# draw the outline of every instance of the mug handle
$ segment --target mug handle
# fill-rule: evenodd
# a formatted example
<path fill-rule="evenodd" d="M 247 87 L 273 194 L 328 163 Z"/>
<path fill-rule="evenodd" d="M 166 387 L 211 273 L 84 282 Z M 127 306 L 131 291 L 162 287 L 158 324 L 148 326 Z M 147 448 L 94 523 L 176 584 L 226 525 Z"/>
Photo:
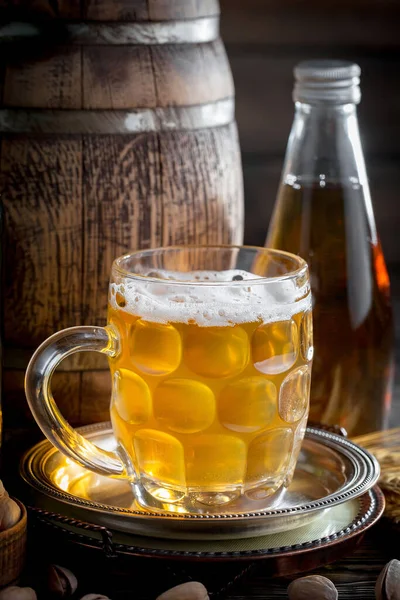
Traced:
<path fill-rule="evenodd" d="M 37 423 L 48 440 L 65 455 L 82 466 L 101 475 L 110 476 L 114 478 L 127 478 L 128 476 L 124 465 L 117 453 L 104 450 L 96 446 L 85 438 L 70 426 L 61 414 L 54 400 L 51 389 L 51 378 L 56 368 L 64 358 L 78 352 L 85 351 L 96 351 L 114 358 L 119 352 L 119 339 L 116 331 L 111 324 L 106 327 L 78 326 L 62 330 L 52 335 L 41 344 L 35 352 L 28 365 L 25 377 L 25 392 L 30 409 Z"/>

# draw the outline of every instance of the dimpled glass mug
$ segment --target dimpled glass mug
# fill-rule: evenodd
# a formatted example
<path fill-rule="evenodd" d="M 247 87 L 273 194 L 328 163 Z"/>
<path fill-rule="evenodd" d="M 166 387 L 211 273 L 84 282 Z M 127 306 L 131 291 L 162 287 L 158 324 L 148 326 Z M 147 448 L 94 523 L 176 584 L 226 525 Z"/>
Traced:
<path fill-rule="evenodd" d="M 183 512 L 218 512 L 235 499 L 245 498 L 247 502 L 264 500 L 290 483 L 303 439 L 308 415 L 311 366 L 313 352 L 311 298 L 307 264 L 299 257 L 283 252 L 256 247 L 188 246 L 139 251 L 118 258 L 113 262 L 109 291 L 108 325 L 104 327 L 73 327 L 54 334 L 37 349 L 27 368 L 25 388 L 31 411 L 45 435 L 60 451 L 84 467 L 102 475 L 129 479 L 138 502 L 147 508 Z M 105 451 L 95 446 L 70 427 L 59 412 L 51 393 L 51 376 L 58 364 L 68 355 L 82 351 L 98 351 L 108 356 L 112 376 L 111 421 L 118 445 L 115 453 Z"/>

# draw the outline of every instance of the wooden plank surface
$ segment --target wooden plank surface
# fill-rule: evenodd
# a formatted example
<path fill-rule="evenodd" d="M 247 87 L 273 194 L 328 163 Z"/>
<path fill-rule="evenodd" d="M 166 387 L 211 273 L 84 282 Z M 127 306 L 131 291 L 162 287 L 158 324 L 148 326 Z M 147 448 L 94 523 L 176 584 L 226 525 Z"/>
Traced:
<path fill-rule="evenodd" d="M 33 541 L 45 540 L 43 553 L 39 556 L 34 555 L 35 544 L 32 544 L 29 559 L 33 576 L 47 564 L 55 562 L 69 568 L 77 575 L 80 593 L 88 593 L 96 589 L 114 600 L 150 600 L 175 585 L 189 581 L 200 581 L 206 586 L 211 598 L 223 598 L 227 600 L 288 600 L 287 589 L 292 580 L 306 574 L 318 574 L 329 578 L 337 588 L 340 600 L 375 600 L 374 586 L 381 570 L 389 560 L 398 556 L 399 535 L 379 524 L 372 529 L 353 553 L 346 552 L 342 558 L 334 563 L 310 572 L 299 573 L 286 578 L 272 578 L 268 577 L 269 561 L 219 563 L 211 562 L 158 560 L 154 558 L 128 557 L 124 561 L 106 558 L 103 551 L 96 554 L 80 545 L 73 545 L 66 535 L 62 538 L 48 527 L 35 528 L 32 533 L 37 537 Z M 309 600 L 321 600 L 322 597 L 309 596 Z M 302 554 L 302 561 L 307 562 L 306 554 Z"/>
<path fill-rule="evenodd" d="M 82 48 L 83 58 L 83 109 L 122 109 L 155 107 L 157 103 L 154 78 L 152 67 L 151 48 L 146 46 L 99 46 Z"/>
<path fill-rule="evenodd" d="M 6 346 L 33 348 L 54 332 L 65 327 L 81 324 L 81 284 L 80 273 L 82 257 L 82 210 L 81 197 L 82 163 L 81 140 L 72 138 L 56 139 L 33 139 L 5 138 L 2 142 L 0 182 L 5 224 L 5 244 L 4 341 Z"/>
<path fill-rule="evenodd" d="M 232 78 L 224 46 L 220 39 L 206 44 L 178 45 L 156 45 L 151 48 L 158 106 L 167 106 L 194 105 L 216 101 L 233 96 L 234 92 Z"/>
<path fill-rule="evenodd" d="M 215 130 L 207 129 L 191 133 L 187 132 L 179 132 L 162 136 L 160 142 L 162 189 L 166 191 L 163 201 L 164 225 L 162 240 L 164 245 L 201 243 L 210 244 L 233 243 L 241 243 L 243 227 L 241 174 L 239 168 L 240 158 L 236 145 L 229 142 L 236 134 L 236 126 L 232 124 Z M 177 178 L 176 163 L 173 159 L 179 146 L 189 158 L 181 168 L 181 176 Z M 231 177 L 220 177 L 223 172 L 231 173 Z M 197 186 L 190 185 L 191 181 L 199 182 Z M 206 219 L 201 219 L 200 214 L 206 214 Z"/>
<path fill-rule="evenodd" d="M 219 15 L 219 4 L 218 0 L 148 0 L 150 19 L 155 21 L 159 20 L 188 19 Z"/>
<path fill-rule="evenodd" d="M 230 125 L 214 130 L 169 133 L 162 135 L 99 137 L 84 138 L 85 201 L 84 206 L 85 240 L 82 287 L 83 323 L 88 324 L 103 324 L 106 312 L 107 290 L 112 259 L 130 250 L 179 243 L 215 243 L 240 242 L 242 233 L 242 192 L 239 153 L 232 140 L 235 135 L 235 125 Z M 177 175 L 175 157 L 178 150 L 187 156 Z M 140 202 L 126 202 L 127 197 L 140 198 Z M 120 223 L 118 230 L 113 226 L 117 219 Z M 230 173 L 230 177 L 221 177 L 221 173 Z M 206 219 L 199 218 L 206 213 Z"/>
<path fill-rule="evenodd" d="M 105 21 L 135 21 L 148 20 L 149 17 L 148 4 L 147 0 L 80 0 L 82 8 L 82 19 Z"/>
<path fill-rule="evenodd" d="M 83 49 L 83 107 L 89 109 L 117 109 L 142 108 L 160 106 L 180 106 L 197 105 L 231 97 L 234 93 L 233 83 L 224 47 L 221 40 L 207 44 L 193 45 L 126 46 L 89 47 Z"/>
<path fill-rule="evenodd" d="M 140 21 L 149 20 L 153 21 L 176 20 L 198 18 L 217 15 L 219 12 L 218 0 L 85 0 L 81 0 L 83 17 L 91 20 L 118 21 Z"/>
<path fill-rule="evenodd" d="M 27 47 L 25 57 L 14 64 L 9 64 L 6 69 L 4 86 L 3 101 L 4 106 L 32 108 L 75 109 L 81 108 L 82 104 L 81 85 L 81 53 L 79 48 L 60 48 L 58 53 L 52 56 L 45 56 L 38 60 L 30 61 Z"/>
<path fill-rule="evenodd" d="M 375 600 L 374 586 L 380 572 L 388 560 L 398 557 L 398 551 L 399 533 L 393 533 L 390 537 L 385 529 L 384 544 L 382 530 L 377 526 L 364 540 L 360 546 L 355 552 L 332 564 L 306 574 L 318 574 L 327 577 L 333 581 L 338 590 L 340 600 Z M 287 587 L 296 576 L 278 580 L 269 579 L 263 572 L 263 564 L 259 563 L 251 573 L 228 593 L 227 600 L 243 600 L 254 598 L 269 600 L 287 599 Z M 310 600 L 319 600 L 315 598 L 310 598 Z"/>
<path fill-rule="evenodd" d="M 354 46 L 373 48 L 387 47 L 395 49 L 400 46 L 400 39 L 398 33 L 398 25 L 400 17 L 400 6 L 396 0 L 325 0 L 321 2 L 317 0 L 245 0 L 221 0 L 221 30 L 224 41 L 228 44 L 260 44 L 281 47 L 288 45 L 301 45 L 310 48 L 316 45 L 322 45 L 329 49 L 333 47 Z"/>
<path fill-rule="evenodd" d="M 85 243 L 84 250 L 82 288 L 83 324 L 103 325 L 106 319 L 107 293 L 112 261 L 118 256 L 131 250 L 160 245 L 160 229 L 157 224 L 162 219 L 162 190 L 160 186 L 160 169 L 159 146 L 157 134 L 145 134 L 134 136 L 88 136 L 83 139 L 83 166 L 85 175 L 84 190 L 84 213 L 83 217 Z"/>

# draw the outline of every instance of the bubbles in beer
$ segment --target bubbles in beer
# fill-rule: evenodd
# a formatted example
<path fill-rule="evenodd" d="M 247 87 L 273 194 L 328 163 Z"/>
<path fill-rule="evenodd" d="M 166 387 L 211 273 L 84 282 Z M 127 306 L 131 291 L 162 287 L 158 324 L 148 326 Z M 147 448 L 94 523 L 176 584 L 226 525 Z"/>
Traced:
<path fill-rule="evenodd" d="M 165 271 L 151 272 L 158 277 L 138 282 L 127 279 L 122 283 L 111 283 L 110 303 L 112 307 L 137 316 L 145 321 L 167 324 L 171 322 L 178 323 L 195 323 L 201 327 L 230 327 L 243 323 L 259 321 L 265 323 L 289 320 L 293 315 L 310 307 L 310 297 L 308 284 L 298 289 L 292 281 L 285 280 L 266 283 L 262 277 L 240 270 L 220 271 L 197 271 L 190 273 L 176 273 Z M 123 296 L 124 306 L 119 305 L 119 294 Z"/>
<path fill-rule="evenodd" d="M 187 365 L 193 372 L 205 377 L 217 378 L 233 376 L 241 372 L 247 365 L 249 358 L 249 341 L 246 332 L 240 327 L 237 326 L 232 328 L 218 328 L 212 327 L 202 328 L 194 327 L 186 335 L 184 349 L 184 360 Z"/>
<path fill-rule="evenodd" d="M 302 356 L 304 360 L 311 361 L 313 357 L 313 326 L 312 315 L 311 311 L 306 311 L 303 315 L 301 322 L 300 329 L 300 348 Z"/>
<path fill-rule="evenodd" d="M 303 366 L 289 373 L 281 385 L 279 397 L 279 413 L 282 419 L 289 423 L 297 422 L 305 413 L 308 403 L 309 393 L 311 378 L 310 370 L 308 366 Z"/>
<path fill-rule="evenodd" d="M 138 320 L 131 330 L 130 347 L 131 360 L 138 370 L 153 375 L 165 375 L 174 371 L 180 365 L 182 351 L 180 335 L 174 326 L 155 323 L 146 322 L 142 320 Z"/>
<path fill-rule="evenodd" d="M 264 377 L 246 377 L 238 380 L 225 387 L 220 394 L 218 401 L 218 411 L 219 419 L 222 425 L 230 430 L 242 433 L 249 433 L 259 431 L 266 428 L 274 419 L 277 414 L 277 392 L 274 383 L 265 379 Z"/>
<path fill-rule="evenodd" d="M 273 375 L 285 372 L 291 368 L 295 362 L 297 357 L 298 341 L 297 326 L 293 319 L 283 321 L 264 324 L 257 328 L 252 337 L 252 356 L 254 364 L 257 370 L 265 374 Z"/>
<path fill-rule="evenodd" d="M 179 378 L 167 380 L 159 385 L 154 392 L 154 413 L 161 425 L 170 430 L 181 433 L 194 433 L 202 431 L 208 427 L 213 423 L 215 416 L 215 398 L 213 393 L 209 387 L 199 381 L 188 379 Z"/>

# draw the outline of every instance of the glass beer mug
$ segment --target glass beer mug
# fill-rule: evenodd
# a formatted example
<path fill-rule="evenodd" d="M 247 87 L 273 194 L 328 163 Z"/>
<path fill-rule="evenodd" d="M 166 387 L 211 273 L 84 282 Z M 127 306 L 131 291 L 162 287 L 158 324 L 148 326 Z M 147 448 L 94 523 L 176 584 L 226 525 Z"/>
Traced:
<path fill-rule="evenodd" d="M 291 481 L 305 430 L 309 407 L 310 374 L 313 350 L 310 288 L 307 264 L 301 258 L 285 252 L 253 247 L 220 247 L 190 246 L 139 251 L 118 258 L 113 262 L 109 291 L 108 323 L 106 327 L 74 327 L 58 332 L 46 340 L 34 354 L 27 369 L 25 387 L 30 408 L 43 433 L 64 454 L 84 467 L 102 475 L 129 479 L 138 502 L 144 507 L 189 512 L 221 511 L 225 505 L 242 496 L 248 501 L 266 499 Z M 98 351 L 108 356 L 112 379 L 110 414 L 117 445 L 115 453 L 98 448 L 70 427 L 59 412 L 51 392 L 51 377 L 58 364 L 67 356 L 80 351 Z"/>

